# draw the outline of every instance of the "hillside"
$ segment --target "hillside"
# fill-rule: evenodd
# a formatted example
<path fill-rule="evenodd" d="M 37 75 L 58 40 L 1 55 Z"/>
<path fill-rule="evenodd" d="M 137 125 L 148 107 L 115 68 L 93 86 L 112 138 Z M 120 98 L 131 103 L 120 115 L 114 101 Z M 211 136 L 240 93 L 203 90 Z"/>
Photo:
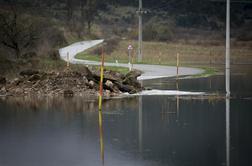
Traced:
<path fill-rule="evenodd" d="M 106 50 L 115 57 L 120 55 L 115 55 L 116 53 L 121 54 L 120 46 L 137 40 L 138 34 L 138 16 L 135 11 L 138 10 L 138 0 L 132 0 L 127 1 L 119 0 L 58 0 L 52 1 L 46 0 L 18 0 L 12 1 L 0 0 L 0 37 L 1 41 L 0 50 L 1 62 L 6 66 L 1 66 L 2 71 L 7 69 L 14 65 L 25 59 L 32 57 L 47 57 L 54 59 L 58 59 L 57 49 L 76 41 L 103 38 L 109 40 Z M 197 45 L 210 50 L 220 47 L 221 49 L 214 50 L 218 55 L 222 53 L 225 40 L 225 3 L 207 0 L 182 0 L 178 2 L 174 0 L 167 1 L 163 0 L 159 1 L 150 0 L 143 3 L 143 6 L 147 13 L 143 15 L 143 38 L 147 43 L 145 46 L 146 54 L 152 56 L 152 51 L 149 43 L 162 47 L 168 44 L 167 48 L 171 48 L 175 45 L 193 47 Z M 251 30 L 252 26 L 252 3 L 231 3 L 231 32 L 232 46 L 236 48 L 235 54 L 240 56 L 237 52 L 244 49 L 247 57 L 251 56 L 250 48 L 252 48 L 252 34 Z M 162 54 L 170 54 L 174 50 L 168 50 L 169 51 Z M 204 55 L 203 61 L 210 58 Z M 197 52 L 196 56 L 203 53 Z M 185 56 L 191 57 L 189 53 Z M 203 54 L 208 55 L 209 51 Z M 166 64 L 170 62 L 163 62 Z"/>

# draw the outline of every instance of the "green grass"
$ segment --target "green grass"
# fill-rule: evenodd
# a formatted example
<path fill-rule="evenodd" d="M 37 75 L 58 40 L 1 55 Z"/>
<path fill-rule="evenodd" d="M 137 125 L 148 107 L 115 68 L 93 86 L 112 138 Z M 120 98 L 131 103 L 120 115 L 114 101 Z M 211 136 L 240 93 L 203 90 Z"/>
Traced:
<path fill-rule="evenodd" d="M 91 55 L 84 53 L 79 53 L 81 54 L 77 54 L 76 58 L 81 59 L 93 61 L 95 61 L 99 62 L 101 59 L 99 55 Z M 122 73 L 123 74 L 125 74 L 129 72 L 129 69 L 124 67 L 109 66 L 105 66 L 106 71 L 107 70 L 110 70 Z M 108 62 L 116 62 L 112 60 L 106 57 L 105 56 L 105 61 Z M 97 69 L 98 69 L 101 67 L 99 66 L 93 66 Z"/>
<path fill-rule="evenodd" d="M 208 67 L 198 67 L 204 70 L 204 72 L 200 74 L 195 75 L 191 76 L 195 78 L 202 77 L 209 77 L 215 75 L 216 75 L 217 71 L 216 69 Z"/>
<path fill-rule="evenodd" d="M 116 67 L 112 66 L 114 67 L 110 66 L 105 66 L 104 68 L 105 70 L 109 70 L 119 72 L 123 74 L 127 74 L 129 71 L 129 69 L 124 67 Z M 100 70 L 100 66 L 92 66 L 92 68 L 97 69 L 95 70 Z"/>
<path fill-rule="evenodd" d="M 215 75 L 219 66 L 224 63 L 225 57 L 225 45 L 204 45 L 195 43 L 195 44 L 176 43 L 156 42 L 143 42 L 143 63 L 137 63 L 137 53 L 138 43 L 135 41 L 121 40 L 118 45 L 116 49 L 109 55 L 105 55 L 105 62 L 115 62 L 116 60 L 120 63 L 128 63 L 127 47 L 130 43 L 133 47 L 133 64 L 150 64 L 170 66 L 176 66 L 177 54 L 179 54 L 179 62 L 180 66 L 191 67 L 195 67 L 200 68 L 206 71 L 202 74 L 196 76 L 199 77 L 205 77 Z M 251 56 L 252 49 L 247 47 L 243 48 L 239 47 L 232 47 L 231 52 L 232 54 L 231 61 L 238 63 L 241 62 L 246 62 Z M 92 55 L 92 51 L 88 50 L 84 53 L 77 54 L 77 58 L 95 61 L 100 61 L 100 55 Z"/>
<path fill-rule="evenodd" d="M 155 42 L 143 42 L 143 63 L 137 63 L 137 57 L 136 57 L 138 45 L 137 41 L 131 41 L 123 40 L 119 42 L 119 43 L 117 48 L 110 54 L 105 56 L 105 62 L 115 62 L 116 60 L 120 63 L 128 63 L 127 47 L 130 43 L 134 48 L 133 53 L 133 64 L 150 64 L 170 66 L 176 66 L 177 54 L 179 54 L 179 62 L 180 66 L 191 67 L 196 67 L 205 70 L 205 72 L 194 77 L 207 77 L 215 74 L 220 70 L 219 66 L 225 63 L 225 45 L 205 45 L 194 43 L 196 44 L 184 44 L 177 42 L 178 43 Z M 252 49 L 248 47 L 232 47 L 231 52 L 231 62 L 240 63 L 246 62 L 251 56 Z M 100 61 L 100 55 L 91 55 L 92 51 L 88 50 L 84 53 L 77 54 L 77 58 L 95 61 Z"/>
<path fill-rule="evenodd" d="M 100 56 L 96 55 L 92 55 L 84 53 L 80 53 L 76 55 L 76 58 L 79 59 L 87 60 L 94 61 L 101 61 L 101 60 Z M 107 63 L 107 58 L 106 61 Z"/>
<path fill-rule="evenodd" d="M 50 58 L 41 58 L 38 67 L 39 69 L 43 69 L 47 71 L 54 70 L 62 70 L 66 69 L 66 62 L 62 60 L 57 60 L 57 61 L 49 59 Z M 115 67 L 105 66 L 104 70 L 109 70 L 119 72 L 123 74 L 125 74 L 129 72 L 128 68 L 120 67 Z M 78 64 L 70 64 L 70 68 L 73 70 L 81 71 L 84 65 Z M 89 64 L 89 67 L 91 67 L 97 70 L 101 69 L 100 68 L 100 66 L 90 66 Z M 93 60 L 95 59 L 91 59 L 89 60 Z"/>

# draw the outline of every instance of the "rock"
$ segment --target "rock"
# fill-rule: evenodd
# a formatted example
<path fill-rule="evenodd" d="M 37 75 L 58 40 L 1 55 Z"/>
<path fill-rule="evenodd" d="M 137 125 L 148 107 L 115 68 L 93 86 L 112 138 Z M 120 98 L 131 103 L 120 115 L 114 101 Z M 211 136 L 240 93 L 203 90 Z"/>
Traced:
<path fill-rule="evenodd" d="M 7 82 L 5 77 L 0 76 L 0 84 L 6 84 Z"/>
<path fill-rule="evenodd" d="M 17 85 L 18 85 L 22 82 L 20 78 L 15 78 L 12 82 L 12 84 Z"/>
<path fill-rule="evenodd" d="M 19 88 L 16 88 L 15 90 L 15 94 L 20 95 L 24 92 L 23 89 Z"/>
<path fill-rule="evenodd" d="M 120 92 L 119 88 L 112 82 L 109 80 L 107 80 L 104 86 L 106 90 L 107 89 L 111 91 L 111 92 L 118 93 Z"/>
<path fill-rule="evenodd" d="M 87 78 L 89 80 L 94 80 L 94 77 L 92 73 L 87 67 L 83 66 L 83 69 L 81 70 L 81 74 Z"/>
<path fill-rule="evenodd" d="M 120 91 L 123 92 L 130 92 L 134 90 L 134 87 L 130 86 L 131 85 L 126 85 L 119 82 L 115 82 L 115 83 Z"/>
<path fill-rule="evenodd" d="M 113 88 L 113 84 L 114 85 L 110 80 L 107 80 L 105 84 L 107 87 L 112 88 Z"/>
<path fill-rule="evenodd" d="M 28 70 L 24 70 L 19 73 L 20 75 L 24 77 L 27 76 L 31 76 L 37 74 L 39 74 L 39 71 L 31 69 L 26 69 Z"/>
<path fill-rule="evenodd" d="M 67 89 L 68 90 L 64 90 L 64 96 L 67 97 L 72 97 L 74 94 L 73 90 Z"/>
<path fill-rule="evenodd" d="M 37 74 L 33 75 L 29 78 L 29 81 L 33 82 L 39 80 L 41 77 Z"/>
<path fill-rule="evenodd" d="M 138 78 L 141 74 L 141 72 L 137 70 L 133 70 L 129 72 L 128 72 L 125 77 L 126 78 L 133 78 L 137 80 L 137 76 Z"/>
<path fill-rule="evenodd" d="M 6 88 L 4 87 L 3 86 L 0 90 L 0 95 L 5 95 L 7 92 Z"/>
<path fill-rule="evenodd" d="M 108 97 L 111 95 L 111 91 L 109 90 L 105 90 L 105 96 Z"/>
<path fill-rule="evenodd" d="M 92 89 L 93 89 L 95 85 L 94 81 L 90 80 L 92 81 L 89 81 L 88 86 Z"/>
<path fill-rule="evenodd" d="M 129 71 L 131 72 L 127 73 L 123 81 L 123 84 L 129 85 L 134 87 L 140 90 L 141 88 L 141 84 L 137 81 L 137 77 L 141 75 L 141 72 L 135 70 L 133 71 Z"/>
<path fill-rule="evenodd" d="M 123 77 L 123 74 L 117 73 L 119 72 L 109 71 L 104 71 L 104 75 L 103 77 L 104 81 L 105 81 L 109 80 L 113 82 L 116 81 L 122 81 Z M 99 71 L 95 73 L 94 72 L 94 77 L 98 82 L 100 79 L 100 71 Z"/>
<path fill-rule="evenodd" d="M 84 77 L 82 78 L 84 83 L 87 84 L 88 84 L 88 78 L 87 80 L 86 76 L 82 76 Z"/>
<path fill-rule="evenodd" d="M 132 89 L 129 93 L 130 94 L 134 94 L 138 92 L 136 89 Z"/>

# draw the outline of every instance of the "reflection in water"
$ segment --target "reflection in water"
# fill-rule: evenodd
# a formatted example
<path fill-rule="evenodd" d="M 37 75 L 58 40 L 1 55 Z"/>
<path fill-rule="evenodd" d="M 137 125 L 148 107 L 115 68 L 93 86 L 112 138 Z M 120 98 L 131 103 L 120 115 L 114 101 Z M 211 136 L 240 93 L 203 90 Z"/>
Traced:
<path fill-rule="evenodd" d="M 142 118 L 143 115 L 142 114 L 143 110 L 142 105 L 142 96 L 139 96 L 139 102 L 138 106 L 139 104 L 138 113 L 138 136 L 139 148 L 138 146 L 140 154 L 142 151 L 143 141 L 142 143 L 143 139 L 143 128 L 142 124 L 143 126 L 142 120 L 143 116 Z M 140 81 L 142 87 L 143 84 L 143 83 L 144 82 Z"/>
<path fill-rule="evenodd" d="M 177 108 L 176 106 L 177 114 L 177 121 L 179 118 L 179 96 L 176 96 L 177 102 Z"/>
<path fill-rule="evenodd" d="M 103 129 L 103 125 L 102 116 L 102 112 L 103 111 L 99 110 L 99 129 L 100 143 L 100 153 L 101 157 L 102 165 L 104 165 L 104 144 Z"/>
<path fill-rule="evenodd" d="M 219 166 L 224 165 L 231 166 L 250 166 L 251 128 L 251 101 L 232 99 L 232 110 L 229 110 L 229 99 L 213 101 L 203 100 L 195 100 L 181 96 L 175 96 L 171 97 L 163 96 L 142 96 L 142 98 L 128 98 L 113 100 L 105 100 L 102 111 L 98 112 L 97 102 L 84 102 L 81 98 L 78 103 L 67 98 L 61 102 L 46 100 L 53 103 L 48 110 L 43 106 L 35 110 L 29 109 L 34 107 L 32 103 L 28 106 L 19 106 L 17 102 L 9 100 L 7 104 L 0 101 L 0 165 L 19 166 L 35 166 L 53 165 L 70 166 L 80 165 L 91 166 L 95 165 L 126 166 L 150 166 L 154 165 L 163 166 L 169 165 L 186 166 Z M 232 150 L 230 153 L 230 138 L 232 135 Z"/>
<path fill-rule="evenodd" d="M 139 150 L 140 154 L 142 151 L 142 147 L 143 143 L 142 140 L 143 138 L 142 139 L 143 135 L 143 128 L 142 124 L 143 126 L 142 122 L 143 124 L 142 120 L 143 116 L 142 118 L 142 110 L 143 112 L 142 105 L 142 96 L 140 96 L 139 99 L 139 106 L 138 121 L 138 136 L 139 146 Z"/>
<path fill-rule="evenodd" d="M 230 166 L 230 99 L 227 95 L 226 102 L 226 165 L 229 166 Z"/>

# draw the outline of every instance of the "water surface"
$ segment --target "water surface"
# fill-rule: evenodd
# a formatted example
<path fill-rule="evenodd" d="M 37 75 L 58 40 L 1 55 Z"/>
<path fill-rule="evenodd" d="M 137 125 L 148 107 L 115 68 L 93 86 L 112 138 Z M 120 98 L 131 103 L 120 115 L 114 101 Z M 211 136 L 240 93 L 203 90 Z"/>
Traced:
<path fill-rule="evenodd" d="M 251 166 L 252 162 L 250 155 L 252 151 L 251 135 L 252 123 L 251 76 L 238 74 L 233 74 L 231 88 L 235 97 L 230 100 L 209 98 L 205 99 L 198 99 L 180 96 L 137 96 L 128 98 L 105 100 L 103 104 L 103 123 L 104 165 L 115 166 L 165 166 L 169 165 L 180 166 L 221 166 L 225 165 L 238 166 Z M 55 99 L 50 98 L 34 100 L 27 98 L 17 98 L 13 99 L 0 99 L 0 166 L 84 166 L 102 165 L 100 147 L 100 138 L 98 118 L 97 101 L 79 98 Z M 179 89 L 186 91 L 199 91 L 224 93 L 224 77 L 220 75 L 208 78 L 179 80 Z M 159 89 L 175 89 L 177 81 L 169 79 L 160 79 L 146 82 L 143 84 Z"/>

